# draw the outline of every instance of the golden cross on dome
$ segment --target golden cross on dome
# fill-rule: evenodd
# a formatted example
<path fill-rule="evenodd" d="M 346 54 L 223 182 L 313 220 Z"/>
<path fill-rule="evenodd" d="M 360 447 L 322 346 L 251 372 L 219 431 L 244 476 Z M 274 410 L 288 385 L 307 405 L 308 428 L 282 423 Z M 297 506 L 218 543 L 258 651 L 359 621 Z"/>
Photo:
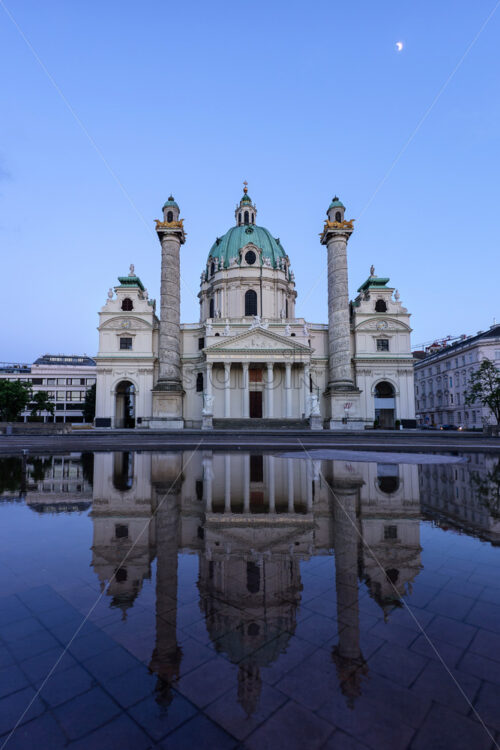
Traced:
<path fill-rule="evenodd" d="M 244 189 L 244 193 L 247 194 L 248 190 L 248 183 L 245 179 L 245 181 L 243 181 Z"/>

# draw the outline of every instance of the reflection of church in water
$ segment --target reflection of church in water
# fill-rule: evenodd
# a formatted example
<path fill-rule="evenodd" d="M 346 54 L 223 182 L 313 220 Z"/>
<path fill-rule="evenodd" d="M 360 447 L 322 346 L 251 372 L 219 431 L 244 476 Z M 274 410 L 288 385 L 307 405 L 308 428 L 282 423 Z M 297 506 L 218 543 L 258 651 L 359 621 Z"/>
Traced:
<path fill-rule="evenodd" d="M 203 453 L 104 453 L 95 455 L 93 521 L 93 566 L 103 585 L 110 581 L 111 606 L 119 606 L 125 614 L 132 607 L 156 554 L 157 562 L 156 599 L 156 642 L 149 668 L 158 675 L 158 699 L 168 703 L 184 658 L 177 633 L 178 553 L 199 555 L 199 603 L 214 649 L 238 666 L 237 698 L 248 715 L 256 712 L 261 692 L 261 671 L 276 662 L 287 649 L 295 631 L 302 593 L 301 564 L 316 556 L 334 554 L 331 573 L 336 582 L 337 624 L 332 619 L 332 664 L 349 703 L 360 693 L 367 669 L 360 646 L 359 581 L 363 581 L 387 618 L 409 592 L 420 567 L 418 466 L 284 458 L 265 455 Z"/>

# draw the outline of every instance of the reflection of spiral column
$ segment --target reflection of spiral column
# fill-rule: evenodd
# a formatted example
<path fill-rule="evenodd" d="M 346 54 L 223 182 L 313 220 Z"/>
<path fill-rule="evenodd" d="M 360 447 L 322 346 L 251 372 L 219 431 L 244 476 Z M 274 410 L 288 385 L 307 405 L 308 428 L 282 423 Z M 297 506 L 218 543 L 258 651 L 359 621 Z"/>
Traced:
<path fill-rule="evenodd" d="M 182 651 L 177 642 L 177 578 L 178 556 L 179 512 L 181 479 L 169 484 L 155 484 L 156 496 L 156 513 L 155 517 L 157 561 L 156 596 L 156 643 L 149 668 L 157 674 L 157 702 L 168 706 L 172 699 L 171 686 L 179 676 Z"/>
<path fill-rule="evenodd" d="M 331 484 L 334 500 L 333 504 L 334 518 L 333 538 L 335 555 L 337 606 L 338 634 L 339 642 L 332 650 L 332 658 L 336 665 L 342 691 L 347 697 L 350 706 L 361 693 L 361 679 L 367 672 L 366 664 L 361 652 L 360 641 L 358 587 L 358 540 L 356 510 L 358 492 L 363 483 L 360 479 L 351 479 L 334 480 Z"/>

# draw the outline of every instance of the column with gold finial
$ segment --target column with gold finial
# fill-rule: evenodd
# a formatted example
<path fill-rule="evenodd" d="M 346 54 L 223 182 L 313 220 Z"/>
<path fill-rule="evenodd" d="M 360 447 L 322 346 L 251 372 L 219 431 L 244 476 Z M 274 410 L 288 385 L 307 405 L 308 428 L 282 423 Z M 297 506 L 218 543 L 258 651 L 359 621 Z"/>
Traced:
<path fill-rule="evenodd" d="M 355 429 L 359 427 L 360 392 L 355 384 L 353 374 L 349 303 L 348 282 L 347 243 L 353 231 L 353 220 L 346 221 L 344 217 L 345 208 L 339 199 L 334 197 L 328 209 L 327 216 L 321 238 L 321 243 L 327 247 L 328 274 L 328 345 L 329 367 L 328 386 L 325 395 L 330 403 L 330 429 Z"/>
<path fill-rule="evenodd" d="M 184 425 L 183 418 L 183 394 L 180 352 L 181 348 L 180 333 L 180 246 L 186 242 L 182 219 L 179 219 L 179 207 L 171 195 L 163 206 L 163 221 L 156 220 L 156 229 L 161 246 L 161 283 L 159 347 L 159 373 L 158 380 L 153 389 L 153 415 L 149 425 L 153 428 L 182 429 Z"/>

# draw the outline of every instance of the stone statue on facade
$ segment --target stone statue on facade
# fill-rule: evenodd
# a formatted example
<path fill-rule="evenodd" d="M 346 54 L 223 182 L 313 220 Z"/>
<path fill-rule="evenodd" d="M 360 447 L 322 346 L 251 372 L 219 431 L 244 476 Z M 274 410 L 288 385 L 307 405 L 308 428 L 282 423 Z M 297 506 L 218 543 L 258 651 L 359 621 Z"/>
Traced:
<path fill-rule="evenodd" d="M 212 324 L 210 322 L 206 322 L 205 325 L 205 334 L 208 338 L 208 336 L 212 336 L 213 334 Z"/>
<path fill-rule="evenodd" d="M 260 315 L 254 315 L 253 318 L 253 320 L 250 326 L 250 329 L 253 329 L 261 326 L 261 320 Z"/>
<path fill-rule="evenodd" d="M 375 268 L 373 264 L 370 267 L 370 277 L 373 277 L 375 274 Z"/>
<path fill-rule="evenodd" d="M 134 275 L 135 277 L 135 268 L 134 264 L 130 264 L 129 271 L 129 276 L 133 277 Z"/>
<path fill-rule="evenodd" d="M 107 295 L 110 300 L 113 299 L 113 289 L 111 288 L 109 288 Z"/>
<path fill-rule="evenodd" d="M 285 327 L 284 335 L 286 336 L 290 336 L 291 334 L 291 328 L 289 324 L 288 323 Z"/>
<path fill-rule="evenodd" d="M 230 336 L 230 331 L 229 320 L 226 319 L 226 322 L 224 330 L 224 336 Z"/>
<path fill-rule="evenodd" d="M 399 302 L 400 298 L 400 294 L 398 290 L 396 289 L 394 294 L 394 298 L 396 302 Z"/>
<path fill-rule="evenodd" d="M 213 409 L 214 399 L 213 395 L 204 392 L 203 397 L 204 404 L 203 402 L 202 416 L 213 416 Z"/>
<path fill-rule="evenodd" d="M 304 323 L 303 328 L 303 334 L 305 337 L 309 337 L 309 329 L 307 323 Z"/>

